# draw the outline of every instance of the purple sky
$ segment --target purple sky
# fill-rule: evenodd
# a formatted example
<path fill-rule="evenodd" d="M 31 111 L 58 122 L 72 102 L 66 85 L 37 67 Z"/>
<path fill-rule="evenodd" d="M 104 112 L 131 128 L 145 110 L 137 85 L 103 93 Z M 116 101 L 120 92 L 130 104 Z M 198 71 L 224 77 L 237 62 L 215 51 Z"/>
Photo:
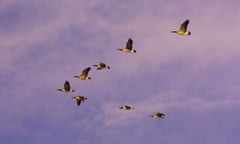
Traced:
<path fill-rule="evenodd" d="M 211 1 L 199 0 L 194 1 L 184 0 L 180 1 L 144 0 L 135 1 L 121 0 L 39 0 L 0 0 L 0 7 L 0 102 L 0 144 L 127 144 L 148 144 L 152 143 L 173 144 L 239 144 L 240 122 L 240 43 L 239 39 L 240 27 L 240 16 L 239 1 L 215 0 Z M 81 73 L 82 69 L 100 62 L 101 60 L 111 66 L 110 70 L 97 71 L 93 67 L 90 72 L 91 80 L 85 81 L 72 78 Z M 189 31 L 193 32 L 191 36 L 180 36 L 169 32 L 178 28 L 185 19 L 190 19 Z M 127 54 L 115 50 L 124 46 L 128 38 L 133 38 L 136 54 Z M 62 93 L 55 90 L 63 87 L 64 80 L 69 80 L 73 89 L 75 89 L 75 93 Z M 78 107 L 72 97 L 81 94 L 89 99 Z M 148 117 L 156 112 L 166 113 L 166 118 L 154 120 Z M 132 111 L 123 111 L 118 109 L 119 105 L 129 104 L 136 108 Z"/>

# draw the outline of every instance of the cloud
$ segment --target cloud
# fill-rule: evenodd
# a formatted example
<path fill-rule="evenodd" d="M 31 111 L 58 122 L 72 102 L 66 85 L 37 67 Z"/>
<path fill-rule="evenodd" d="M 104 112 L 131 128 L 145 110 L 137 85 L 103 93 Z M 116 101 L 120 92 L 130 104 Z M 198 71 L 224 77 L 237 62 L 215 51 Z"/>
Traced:
<path fill-rule="evenodd" d="M 141 143 L 148 142 L 143 138 L 146 134 L 153 139 L 148 141 L 156 142 L 159 137 L 156 133 L 160 132 L 162 138 L 166 143 L 174 139 L 184 142 L 193 142 L 173 126 L 181 129 L 184 121 L 189 120 L 189 124 L 202 124 L 193 117 L 203 113 L 203 117 L 211 117 L 205 121 L 205 127 L 212 124 L 217 119 L 211 116 L 215 112 L 220 111 L 224 113 L 230 109 L 234 110 L 238 108 L 239 102 L 238 96 L 239 90 L 238 74 L 240 70 L 237 66 L 239 61 L 238 36 L 238 28 L 239 22 L 234 15 L 240 10 L 233 4 L 223 2 L 193 2 L 185 1 L 181 2 L 175 1 L 170 2 L 158 1 L 149 2 L 145 1 L 132 2 L 126 1 L 78 1 L 74 0 L 68 1 L 41 1 L 37 2 L 5 0 L 1 2 L 0 19 L 4 22 L 0 24 L 0 74 L 2 95 L 0 105 L 3 114 L 1 134 L 5 136 L 13 133 L 17 138 L 26 140 L 25 136 L 37 133 L 31 138 L 39 140 L 45 138 L 52 142 L 63 143 L 70 139 L 74 144 L 82 140 L 86 143 L 94 143 L 99 138 L 99 143 L 105 143 L 109 142 L 122 143 L 128 141 Z M 73 75 L 81 73 L 82 68 L 103 61 L 110 65 L 111 69 L 107 71 L 97 71 L 93 68 L 89 74 L 94 78 L 90 81 L 82 81 L 71 78 Z M 178 28 L 180 23 L 186 18 L 190 19 L 189 29 L 194 34 L 190 37 L 182 37 L 170 34 L 171 30 Z M 127 54 L 116 51 L 116 48 L 123 47 L 129 37 L 133 38 L 137 54 Z M 56 91 L 56 89 L 62 87 L 64 80 L 69 80 L 76 91 L 74 94 L 63 94 Z M 86 95 L 89 99 L 79 107 L 69 97 L 76 94 Z M 149 115 L 158 111 L 166 113 L 166 119 L 161 121 L 151 121 Z M 118 105 L 127 104 L 133 105 L 136 109 L 129 112 L 119 110 Z M 195 133 L 201 135 L 202 129 L 198 132 L 188 127 L 186 134 Z M 156 128 L 160 122 L 163 132 Z M 206 143 L 212 140 L 206 136 Z M 213 129 L 219 126 L 217 124 L 210 127 Z M 229 131 L 236 130 L 230 125 Z M 168 138 L 173 132 L 174 138 Z M 199 137 L 192 135 L 195 139 L 199 139 Z M 227 123 L 232 120 L 224 119 Z M 126 135 L 124 131 L 130 131 Z M 131 134 L 132 138 L 127 138 Z M 60 133 L 63 131 L 68 134 Z"/>
<path fill-rule="evenodd" d="M 219 109 L 224 109 L 228 110 L 234 108 L 235 108 L 240 104 L 240 100 L 237 96 L 223 98 L 213 99 L 211 100 L 194 97 L 185 98 L 184 96 L 180 96 L 176 93 L 172 93 L 168 94 L 163 94 L 152 97 L 146 100 L 142 101 L 135 102 L 129 104 L 135 107 L 135 110 L 131 111 L 123 111 L 119 110 L 116 106 L 120 104 L 116 102 L 109 102 L 105 104 L 102 108 L 102 114 L 103 112 L 102 118 L 105 119 L 103 125 L 105 125 L 105 127 L 110 129 L 114 127 L 118 127 L 122 125 L 132 125 L 133 123 L 137 123 L 140 121 L 145 118 L 150 118 L 149 116 L 157 112 L 165 113 L 166 114 L 166 118 L 167 120 L 170 115 L 171 111 L 179 109 L 181 111 L 187 110 L 191 110 L 200 113 L 207 113 L 218 110 Z M 166 96 L 167 96 L 172 98 L 166 98 Z"/>

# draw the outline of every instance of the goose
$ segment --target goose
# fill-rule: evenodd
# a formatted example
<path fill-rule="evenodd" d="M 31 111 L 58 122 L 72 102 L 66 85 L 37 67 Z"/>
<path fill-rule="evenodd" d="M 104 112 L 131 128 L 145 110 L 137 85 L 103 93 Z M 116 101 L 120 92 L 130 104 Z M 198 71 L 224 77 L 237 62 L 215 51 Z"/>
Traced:
<path fill-rule="evenodd" d="M 92 66 L 97 67 L 97 70 L 106 69 L 110 69 L 110 66 L 109 66 L 102 62 L 98 63 L 100 64 L 95 64 Z"/>
<path fill-rule="evenodd" d="M 161 118 L 164 119 L 165 115 L 166 114 L 160 113 L 159 112 L 153 115 L 151 115 L 151 117 L 157 119 Z"/>
<path fill-rule="evenodd" d="M 128 53 L 136 53 L 136 50 L 133 49 L 133 40 L 130 38 L 129 38 L 126 44 L 126 47 L 124 48 L 119 48 L 116 50 L 122 51 Z"/>
<path fill-rule="evenodd" d="M 71 89 L 69 81 L 65 80 L 64 87 L 65 88 L 58 89 L 56 90 L 63 92 L 75 92 L 73 91 L 75 90 Z"/>
<path fill-rule="evenodd" d="M 180 26 L 179 30 L 175 31 L 171 31 L 171 33 L 176 33 L 180 35 L 191 35 L 191 32 L 189 31 L 187 31 L 188 23 L 189 25 L 189 20 L 188 19 L 184 21 Z"/>
<path fill-rule="evenodd" d="M 88 99 L 87 97 L 78 95 L 78 96 L 71 97 L 76 100 L 78 106 L 80 106 L 81 102 L 83 102 Z"/>
<path fill-rule="evenodd" d="M 134 110 L 136 108 L 126 105 L 122 105 L 124 106 L 119 106 L 119 109 L 126 110 Z"/>
<path fill-rule="evenodd" d="M 91 67 L 86 67 L 88 68 L 85 68 L 79 76 L 72 76 L 75 78 L 79 78 L 83 80 L 90 80 L 91 78 L 92 77 L 88 77 L 88 74 L 91 69 Z"/>

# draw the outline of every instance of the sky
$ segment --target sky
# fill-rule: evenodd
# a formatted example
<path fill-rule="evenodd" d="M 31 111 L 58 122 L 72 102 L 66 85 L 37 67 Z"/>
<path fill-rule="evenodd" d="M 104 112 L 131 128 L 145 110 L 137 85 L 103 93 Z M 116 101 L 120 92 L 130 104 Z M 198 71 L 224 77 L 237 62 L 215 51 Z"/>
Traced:
<path fill-rule="evenodd" d="M 19 143 L 28 144 L 118 144 L 147 144 L 151 143 L 174 144 L 233 144 L 239 142 L 240 124 L 240 117 L 239 113 L 240 105 L 240 52 L 239 33 L 240 17 L 239 1 L 213 0 L 178 1 L 148 0 L 131 1 L 125 0 L 64 0 L 0 0 L 0 101 L 0 143 L 9 144 Z M 93 66 L 88 75 L 93 79 L 84 81 L 72 77 L 79 74 L 83 69 L 103 61 L 112 69 L 97 71 Z M 178 29 L 180 24 L 187 19 L 191 20 L 188 28 L 192 36 L 181 36 L 169 32 Z M 137 50 L 137 53 L 128 54 L 115 50 L 124 47 L 128 38 L 133 38 L 133 48 Z M 62 93 L 56 90 L 63 87 L 64 80 L 68 80 L 75 91 L 74 93 Z M 85 95 L 88 99 L 78 107 L 75 101 L 70 98 L 77 95 Z M 165 119 L 153 119 L 149 116 L 157 112 L 165 113 Z M 133 106 L 135 109 L 131 111 L 121 111 L 118 107 L 125 104 Z"/>

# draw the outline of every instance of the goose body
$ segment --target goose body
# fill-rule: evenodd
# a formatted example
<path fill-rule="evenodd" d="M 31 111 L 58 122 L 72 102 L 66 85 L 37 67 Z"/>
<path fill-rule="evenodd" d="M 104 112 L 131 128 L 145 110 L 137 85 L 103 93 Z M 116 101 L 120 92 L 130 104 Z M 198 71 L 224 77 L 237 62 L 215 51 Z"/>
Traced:
<path fill-rule="evenodd" d="M 171 31 L 171 33 L 175 33 L 179 35 L 191 35 L 191 32 L 186 30 L 188 29 L 187 28 L 190 21 L 188 19 L 184 21 L 180 26 L 179 30 L 175 31 Z"/>
<path fill-rule="evenodd" d="M 71 97 L 76 100 L 77 105 L 80 106 L 81 102 L 83 102 L 88 99 L 87 97 L 78 95 L 78 96 Z"/>
<path fill-rule="evenodd" d="M 119 48 L 116 50 L 122 51 L 128 53 L 136 53 L 136 50 L 133 49 L 133 40 L 130 38 L 129 38 L 126 44 L 125 48 Z"/>
<path fill-rule="evenodd" d="M 91 69 L 91 67 L 86 67 L 88 68 L 85 68 L 79 76 L 74 76 L 72 77 L 78 78 L 84 80 L 89 80 L 92 78 L 88 76 L 88 74 Z"/>
<path fill-rule="evenodd" d="M 119 109 L 124 110 L 134 110 L 135 108 L 131 106 L 125 105 L 121 106 L 119 106 Z"/>
<path fill-rule="evenodd" d="M 164 119 L 165 115 L 166 114 L 160 113 L 159 112 L 153 115 L 151 115 L 151 117 L 157 119 L 161 118 Z"/>
<path fill-rule="evenodd" d="M 64 92 L 74 92 L 73 88 L 72 90 L 69 82 L 70 81 L 65 81 L 64 86 L 64 87 L 60 89 L 56 89 L 59 91 Z"/>
<path fill-rule="evenodd" d="M 109 66 L 102 62 L 98 63 L 100 64 L 95 64 L 92 66 L 97 67 L 97 70 L 106 69 L 110 69 L 110 66 Z"/>

